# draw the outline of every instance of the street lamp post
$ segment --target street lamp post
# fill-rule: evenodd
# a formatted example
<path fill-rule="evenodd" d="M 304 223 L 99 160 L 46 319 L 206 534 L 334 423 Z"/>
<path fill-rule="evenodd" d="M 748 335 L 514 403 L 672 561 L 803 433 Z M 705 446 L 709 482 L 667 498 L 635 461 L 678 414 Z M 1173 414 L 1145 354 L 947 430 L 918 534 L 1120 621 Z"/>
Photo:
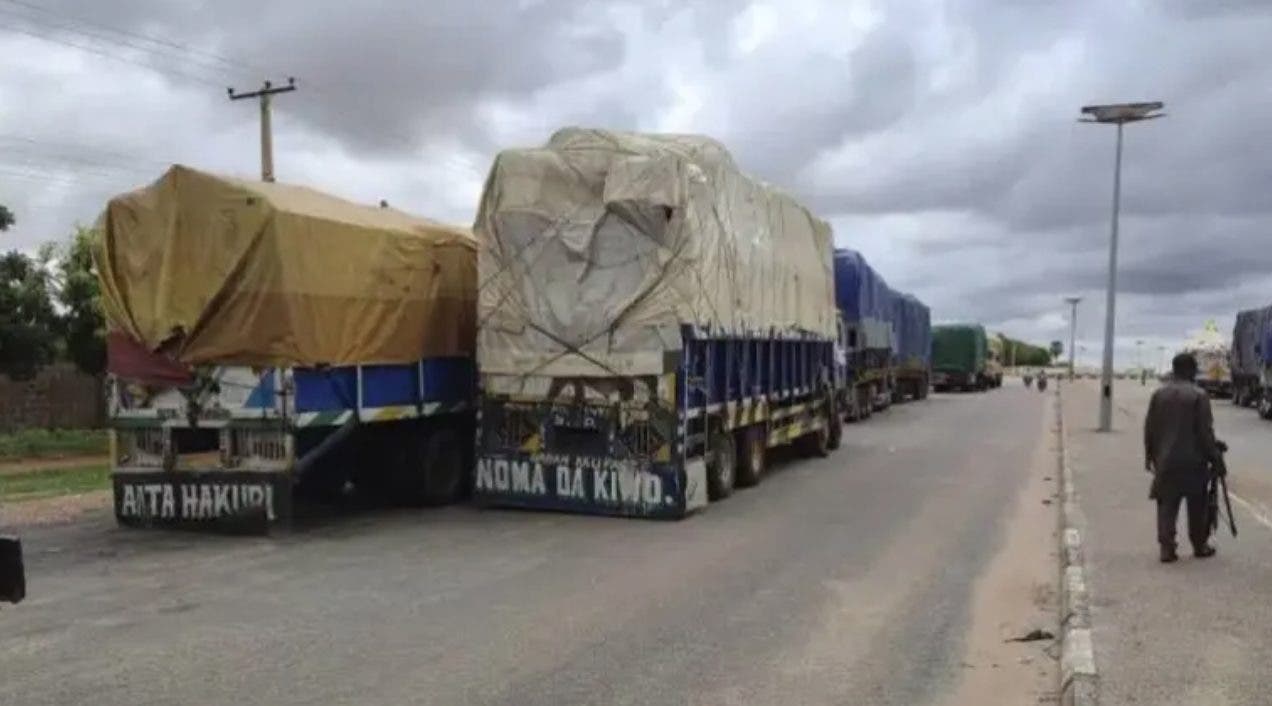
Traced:
<path fill-rule="evenodd" d="M 1070 334 L 1070 344 L 1069 348 L 1070 356 L 1068 375 L 1070 383 L 1074 380 L 1075 372 L 1075 363 L 1076 351 L 1075 347 L 1076 339 L 1076 325 L 1077 305 L 1081 301 L 1082 297 L 1066 297 L 1065 300 L 1071 307 Z"/>
<path fill-rule="evenodd" d="M 1144 102 L 1086 106 L 1080 110 L 1087 118 L 1079 118 L 1083 122 L 1114 124 L 1117 128 L 1109 263 L 1106 302 L 1106 314 L 1099 417 L 1099 431 L 1112 431 L 1112 392 L 1115 315 L 1116 275 L 1123 131 L 1123 127 L 1127 123 L 1162 117 L 1163 102 Z"/>

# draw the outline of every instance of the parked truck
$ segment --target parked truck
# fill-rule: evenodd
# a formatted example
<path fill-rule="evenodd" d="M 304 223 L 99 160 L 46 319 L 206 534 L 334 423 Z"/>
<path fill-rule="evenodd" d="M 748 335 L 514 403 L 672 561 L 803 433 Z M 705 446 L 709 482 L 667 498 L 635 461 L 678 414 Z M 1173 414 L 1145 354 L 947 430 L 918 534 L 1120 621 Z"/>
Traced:
<path fill-rule="evenodd" d="M 1247 407 L 1259 407 L 1263 398 L 1264 382 L 1264 340 L 1272 330 L 1272 306 L 1239 311 L 1235 318 L 1230 350 L 1230 366 L 1234 404 Z"/>
<path fill-rule="evenodd" d="M 474 498 L 482 504 L 675 519 L 762 479 L 768 448 L 795 443 L 811 455 L 825 455 L 838 444 L 841 429 L 836 408 L 836 323 L 830 227 L 791 198 L 740 173 L 724 146 L 706 137 L 639 134 L 568 128 L 556 132 L 542 148 L 505 150 L 498 155 L 487 179 L 474 229 L 480 243 L 478 360 L 481 375 Z"/>
<path fill-rule="evenodd" d="M 988 335 L 987 345 L 986 376 L 988 380 L 988 387 L 993 388 L 1001 387 L 1004 373 L 1006 344 L 1002 334 Z"/>
<path fill-rule="evenodd" d="M 931 353 L 932 341 L 929 308 L 914 296 L 907 294 L 897 294 L 895 298 L 894 375 L 895 384 L 894 401 L 917 400 L 927 398 L 929 389 L 931 372 Z"/>
<path fill-rule="evenodd" d="M 886 408 L 893 400 L 895 385 L 894 377 L 896 296 L 860 253 L 850 249 L 837 249 L 834 254 L 834 281 L 837 307 L 841 318 L 848 361 L 848 384 L 843 399 L 845 417 L 851 421 L 867 418 L 874 412 Z"/>
<path fill-rule="evenodd" d="M 936 325 L 932 330 L 932 376 L 934 389 L 938 391 L 955 390 L 966 391 L 987 389 L 991 383 L 987 365 L 988 347 L 985 329 L 979 324 Z"/>
<path fill-rule="evenodd" d="M 1214 397 L 1229 397 L 1233 390 L 1233 381 L 1231 369 L 1231 354 L 1228 343 L 1220 332 L 1214 321 L 1208 321 L 1201 330 L 1194 333 L 1182 348 L 1184 352 L 1192 353 L 1198 362 L 1198 372 L 1196 383 Z"/>
<path fill-rule="evenodd" d="M 388 209 L 358 205 L 302 187 L 227 178 L 177 165 L 148 187 L 111 199 L 97 226 L 97 263 L 108 329 L 110 450 L 115 515 L 127 525 L 268 526 L 290 520 L 295 489 L 329 498 L 350 486 L 411 503 L 447 503 L 462 496 L 469 484 L 475 389 L 476 244 L 470 232 Z"/>

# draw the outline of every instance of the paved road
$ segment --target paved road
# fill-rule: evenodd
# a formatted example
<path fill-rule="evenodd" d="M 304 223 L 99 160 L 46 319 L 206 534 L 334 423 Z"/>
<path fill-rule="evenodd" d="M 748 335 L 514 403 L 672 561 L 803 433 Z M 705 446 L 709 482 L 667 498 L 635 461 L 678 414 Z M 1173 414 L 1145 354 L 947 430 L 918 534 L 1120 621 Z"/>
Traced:
<path fill-rule="evenodd" d="M 1117 409 L 1114 434 L 1096 434 L 1097 388 L 1095 382 L 1081 382 L 1066 391 L 1065 419 L 1081 506 L 1086 519 L 1086 554 L 1092 591 L 1095 650 L 1104 704 L 1194 705 L 1268 704 L 1272 690 L 1272 528 L 1265 505 L 1272 503 L 1272 423 L 1260 420 L 1252 410 L 1239 409 L 1220 399 L 1213 403 L 1217 435 L 1230 443 L 1229 466 L 1233 489 L 1246 503 L 1235 508 L 1240 535 L 1235 540 L 1223 529 L 1216 539 L 1219 555 L 1203 561 L 1192 558 L 1182 511 L 1179 528 L 1181 562 L 1164 567 L 1157 560 L 1154 507 L 1147 497 L 1149 478 L 1143 471 L 1142 423 L 1152 385 L 1121 383 L 1114 389 Z"/>
<path fill-rule="evenodd" d="M 1002 644 L 1001 631 L 1026 628 L 995 617 L 993 609 L 1009 589 L 985 576 L 1012 576 L 1012 558 L 1002 551 L 1021 508 L 1037 507 L 1044 532 L 1055 519 L 1029 480 L 1047 451 L 1047 398 L 1016 386 L 981 395 L 942 396 L 893 409 L 847 431 L 845 447 L 827 459 L 785 463 L 760 485 L 681 523 L 666 523 L 456 508 L 422 513 L 394 512 L 338 520 L 280 539 L 247 539 L 117 531 L 106 519 L 28 533 L 30 599 L 0 613 L 0 704 L 157 704 L 161 703 L 338 704 L 802 703 L 921 704 L 947 699 L 973 675 L 1042 658 L 1044 644 Z M 1053 575 L 1050 538 L 1022 549 L 1043 564 L 1043 585 Z M 1037 684 L 1012 678 L 1012 697 L 995 703 L 1035 703 Z M 1038 606 L 1046 604 L 1046 585 L 1033 587 Z M 1049 673 L 1035 665 L 1033 681 Z"/>

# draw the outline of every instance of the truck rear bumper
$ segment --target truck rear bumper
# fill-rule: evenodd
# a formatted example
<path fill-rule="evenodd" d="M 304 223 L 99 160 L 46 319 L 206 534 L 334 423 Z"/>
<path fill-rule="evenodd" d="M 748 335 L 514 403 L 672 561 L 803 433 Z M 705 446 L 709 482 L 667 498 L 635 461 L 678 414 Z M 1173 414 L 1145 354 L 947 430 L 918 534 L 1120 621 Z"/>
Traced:
<path fill-rule="evenodd" d="M 272 526 L 289 523 L 292 517 L 292 482 L 290 473 L 234 470 L 174 471 L 118 468 L 112 474 L 115 516 L 121 525 L 136 527 L 168 527 L 244 533 L 264 533 Z"/>
<path fill-rule="evenodd" d="M 1232 395 L 1233 389 L 1231 382 L 1225 381 L 1198 380 L 1196 384 L 1213 397 L 1227 397 Z"/>
<path fill-rule="evenodd" d="M 680 519 L 706 503 L 706 469 L 703 460 L 690 461 L 683 467 L 674 463 L 650 463 L 624 459 L 515 452 L 482 452 L 477 460 L 473 496 L 478 505 L 552 510 L 603 515 L 665 519 Z"/>

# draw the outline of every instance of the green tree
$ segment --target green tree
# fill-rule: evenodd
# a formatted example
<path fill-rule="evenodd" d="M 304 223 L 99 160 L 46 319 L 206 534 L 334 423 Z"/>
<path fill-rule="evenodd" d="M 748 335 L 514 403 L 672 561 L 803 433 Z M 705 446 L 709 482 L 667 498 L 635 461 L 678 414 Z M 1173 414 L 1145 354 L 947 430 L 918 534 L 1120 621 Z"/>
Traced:
<path fill-rule="evenodd" d="M 14 379 L 23 380 L 30 379 L 45 365 L 53 361 L 57 353 L 60 321 L 53 305 L 49 274 L 40 262 L 18 251 L 12 251 L 0 257 L 0 372 Z"/>
<path fill-rule="evenodd" d="M 16 223 L 13 213 L 4 205 L 0 204 L 0 232 L 6 231 Z"/>
<path fill-rule="evenodd" d="M 93 255 L 96 239 L 96 231 L 78 226 L 75 234 L 69 243 L 50 248 L 46 257 L 55 263 L 53 268 L 57 302 L 63 310 L 59 330 L 63 340 L 65 356 L 81 370 L 92 375 L 98 375 L 104 372 L 106 364 L 105 324 L 100 295 L 100 287 Z"/>

